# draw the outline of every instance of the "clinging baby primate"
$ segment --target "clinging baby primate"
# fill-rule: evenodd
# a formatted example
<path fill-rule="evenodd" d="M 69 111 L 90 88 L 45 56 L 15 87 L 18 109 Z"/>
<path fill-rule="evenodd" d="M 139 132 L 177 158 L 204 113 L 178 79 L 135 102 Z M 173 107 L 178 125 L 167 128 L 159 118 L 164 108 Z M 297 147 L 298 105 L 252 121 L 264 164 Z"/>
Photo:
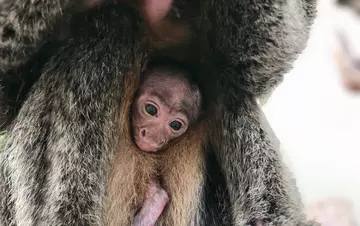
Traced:
<path fill-rule="evenodd" d="M 199 88 L 195 83 L 190 81 L 190 72 L 178 65 L 160 64 L 147 69 L 144 74 L 143 80 L 132 105 L 132 131 L 135 143 L 142 151 L 151 152 L 157 152 L 173 139 L 179 137 L 186 132 L 191 125 L 198 119 L 201 107 L 201 96 Z M 134 226 L 150 225 L 154 225 L 161 214 L 165 206 L 169 199 L 167 192 L 161 187 L 158 179 L 155 174 L 150 180 L 144 203 L 134 220 Z"/>

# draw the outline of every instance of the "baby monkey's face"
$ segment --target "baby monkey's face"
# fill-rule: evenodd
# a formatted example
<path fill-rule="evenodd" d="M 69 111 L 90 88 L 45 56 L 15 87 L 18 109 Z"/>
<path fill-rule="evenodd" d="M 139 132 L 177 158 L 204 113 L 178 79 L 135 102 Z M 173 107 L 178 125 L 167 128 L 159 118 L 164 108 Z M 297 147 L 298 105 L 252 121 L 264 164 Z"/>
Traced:
<path fill-rule="evenodd" d="M 143 151 L 156 152 L 166 145 L 170 140 L 180 136 L 185 133 L 188 128 L 189 122 L 189 111 L 194 111 L 189 104 L 187 98 L 187 93 L 190 92 L 189 86 L 183 79 L 167 77 L 156 75 L 150 75 L 147 80 L 145 80 L 138 92 L 137 96 L 133 104 L 132 115 L 133 134 L 136 145 Z"/>

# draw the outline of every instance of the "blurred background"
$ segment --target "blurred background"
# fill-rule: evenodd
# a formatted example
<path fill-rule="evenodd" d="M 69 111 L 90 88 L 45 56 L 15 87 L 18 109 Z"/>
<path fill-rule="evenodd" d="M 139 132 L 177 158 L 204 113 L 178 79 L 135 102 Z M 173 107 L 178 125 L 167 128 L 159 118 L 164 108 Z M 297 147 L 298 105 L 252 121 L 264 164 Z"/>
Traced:
<path fill-rule="evenodd" d="M 271 126 L 281 142 L 284 159 L 297 178 L 297 182 L 305 204 L 308 208 L 325 209 L 335 217 L 338 208 L 344 212 L 340 215 L 345 219 L 344 214 L 349 214 L 352 210 L 354 215 L 360 223 L 360 82 L 360 72 L 354 70 L 356 65 L 360 71 L 360 0 L 354 0 L 350 7 L 340 7 L 335 0 L 318 0 L 318 15 L 313 28 L 307 48 L 295 63 L 294 68 L 285 78 L 284 82 L 278 87 L 263 108 Z M 338 34 L 346 35 L 347 41 L 346 45 L 351 53 L 352 58 L 346 58 Z M 348 226 L 359 225 L 354 222 L 341 223 L 325 224 L 330 225 Z M 344 200 L 348 202 L 343 208 Z M 340 68 L 351 69 L 347 71 Z M 319 206 L 319 202 L 325 202 Z"/>

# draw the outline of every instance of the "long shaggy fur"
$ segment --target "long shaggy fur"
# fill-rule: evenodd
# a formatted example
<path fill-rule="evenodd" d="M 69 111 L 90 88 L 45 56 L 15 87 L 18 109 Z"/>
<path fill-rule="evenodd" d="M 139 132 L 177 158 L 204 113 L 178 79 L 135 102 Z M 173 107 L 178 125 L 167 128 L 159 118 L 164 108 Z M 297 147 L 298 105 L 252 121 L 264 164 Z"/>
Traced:
<path fill-rule="evenodd" d="M 140 70 L 150 55 L 157 51 L 151 48 L 149 37 L 138 14 L 123 4 L 115 4 L 97 9 L 85 16 L 76 14 L 69 27 L 70 35 L 61 42 L 50 59 L 37 57 L 34 53 L 40 52 L 46 43 L 53 45 L 51 32 L 70 12 L 70 1 L 50 0 L 2 0 L 0 4 L 0 105 L 5 113 L 10 110 L 12 114 L 0 115 L 0 120 L 6 119 L 8 134 L 4 152 L 0 154 L 0 226 L 67 225 L 129 225 L 135 213 L 144 199 L 144 192 L 150 176 L 157 172 L 161 177 L 163 186 L 170 195 L 171 199 L 157 225 L 231 225 L 242 226 L 258 219 L 266 220 L 266 225 L 287 225 L 305 226 L 314 224 L 305 220 L 300 199 L 294 182 L 281 161 L 278 151 L 255 99 L 270 92 L 281 80 L 305 45 L 315 9 L 315 1 L 303 0 L 250 1 L 228 0 L 175 1 L 181 15 L 191 15 L 195 11 L 198 16 L 187 18 L 199 52 L 188 57 L 209 73 L 199 73 L 194 76 L 203 91 L 206 106 L 206 116 L 197 128 L 176 141 L 158 157 L 145 155 L 137 151 L 130 138 L 129 125 L 129 110 L 139 79 Z M 12 84 L 8 78 L 15 78 L 26 83 L 29 75 L 34 76 L 28 92 L 5 92 Z M 27 70 L 37 61 L 44 63 L 40 70 Z M 8 99 L 15 100 L 18 111 L 7 104 Z"/>

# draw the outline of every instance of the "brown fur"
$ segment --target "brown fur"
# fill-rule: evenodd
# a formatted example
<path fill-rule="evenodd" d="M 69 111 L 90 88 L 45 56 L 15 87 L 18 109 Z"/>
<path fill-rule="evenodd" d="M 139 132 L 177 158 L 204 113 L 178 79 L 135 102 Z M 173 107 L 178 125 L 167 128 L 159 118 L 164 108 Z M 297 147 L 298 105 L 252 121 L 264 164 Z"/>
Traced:
<path fill-rule="evenodd" d="M 131 125 L 129 112 L 131 108 L 131 102 L 140 83 L 140 77 L 133 74 L 128 74 L 125 78 L 124 84 L 127 84 L 124 90 L 124 100 L 120 109 L 127 109 L 120 113 L 120 122 L 127 122 L 121 129 L 120 135 L 123 139 L 118 142 L 119 149 L 115 152 L 112 165 L 109 174 L 109 181 L 107 189 L 107 195 L 108 199 L 106 203 L 105 218 L 105 225 L 109 226 L 130 225 L 136 213 L 143 203 L 149 180 L 154 175 L 159 175 L 164 188 L 168 193 L 171 198 L 157 224 L 158 225 L 171 225 L 184 226 L 190 224 L 186 220 L 194 218 L 190 215 L 196 213 L 196 209 L 199 205 L 200 190 L 203 183 L 203 151 L 204 136 L 202 127 L 199 125 L 197 129 L 189 130 L 186 134 L 170 143 L 160 154 L 148 154 L 139 150 L 132 141 L 131 136 Z"/>
<path fill-rule="evenodd" d="M 201 186 L 204 182 L 203 173 L 203 149 L 203 136 L 202 132 L 205 129 L 201 128 L 197 131 L 190 131 L 180 138 L 181 139 L 169 148 L 160 159 L 160 163 L 161 169 L 160 174 L 163 178 L 165 190 L 170 194 L 170 201 L 168 205 L 168 209 L 163 213 L 163 217 L 159 221 L 159 225 L 172 225 L 185 226 L 189 225 L 188 219 L 194 219 L 194 216 L 190 215 L 196 213 L 199 206 L 200 199 Z"/>

